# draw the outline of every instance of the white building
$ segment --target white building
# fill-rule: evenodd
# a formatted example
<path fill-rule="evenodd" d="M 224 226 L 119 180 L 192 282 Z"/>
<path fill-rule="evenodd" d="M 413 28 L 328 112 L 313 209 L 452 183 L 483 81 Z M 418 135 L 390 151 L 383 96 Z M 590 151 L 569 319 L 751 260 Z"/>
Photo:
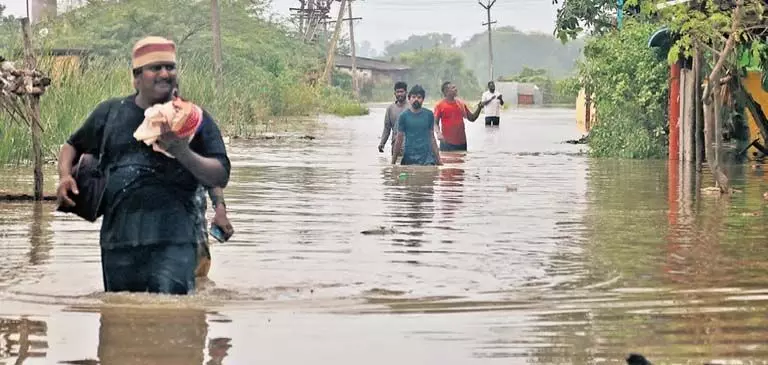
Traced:
<path fill-rule="evenodd" d="M 511 105 L 543 105 L 543 95 L 541 90 L 537 85 L 530 83 L 526 83 L 502 81 L 496 81 L 495 83 L 497 91 L 501 93 L 505 102 Z"/>

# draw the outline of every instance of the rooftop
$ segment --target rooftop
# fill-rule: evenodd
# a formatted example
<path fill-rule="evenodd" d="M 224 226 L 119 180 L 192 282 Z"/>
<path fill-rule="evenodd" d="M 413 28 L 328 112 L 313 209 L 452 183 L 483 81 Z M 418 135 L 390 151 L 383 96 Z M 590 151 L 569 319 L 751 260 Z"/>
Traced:
<path fill-rule="evenodd" d="M 412 69 L 408 66 L 403 64 L 394 63 L 382 60 L 362 57 L 356 57 L 356 67 L 362 69 L 366 69 L 378 71 L 403 71 Z M 351 56 L 343 55 L 335 55 L 335 66 L 339 67 L 352 68 L 352 60 Z"/>

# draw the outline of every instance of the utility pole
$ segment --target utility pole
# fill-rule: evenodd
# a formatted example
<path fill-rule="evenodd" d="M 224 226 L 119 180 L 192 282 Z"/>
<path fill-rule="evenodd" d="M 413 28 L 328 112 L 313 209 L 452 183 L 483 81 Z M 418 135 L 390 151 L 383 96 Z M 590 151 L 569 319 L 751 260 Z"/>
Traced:
<path fill-rule="evenodd" d="M 29 94 L 25 96 L 27 98 L 26 103 L 29 108 L 29 123 L 31 130 L 33 157 L 34 199 L 37 201 L 42 201 L 44 195 L 43 191 L 44 183 L 43 169 L 42 134 L 40 104 L 40 95 L 35 95 Z M 25 68 L 30 71 L 35 70 L 37 66 L 37 61 L 33 51 L 31 26 L 28 17 L 20 19 L 22 30 L 23 45 L 24 47 Z"/>
<path fill-rule="evenodd" d="M 477 2 L 487 11 L 487 22 L 482 25 L 487 25 L 488 37 L 489 62 L 489 81 L 493 81 L 494 77 L 493 66 L 493 53 L 492 44 L 491 25 L 496 23 L 496 21 L 491 22 L 491 7 L 495 4 L 496 0 L 492 0 L 489 4 L 486 5 L 479 1 Z"/>
<path fill-rule="evenodd" d="M 57 15 L 57 0 L 27 0 L 26 4 L 27 6 L 27 12 L 30 24 L 35 24 L 43 20 L 51 18 Z"/>
<path fill-rule="evenodd" d="M 217 95 L 221 95 L 223 91 L 223 68 L 221 36 L 220 23 L 220 18 L 218 0 L 211 0 L 211 18 L 213 38 L 214 68 L 215 87 Z"/>
<path fill-rule="evenodd" d="M 333 35 L 329 45 L 327 59 L 324 71 L 321 79 L 330 85 L 331 79 L 331 71 L 333 67 L 334 59 L 335 54 L 342 23 L 344 12 L 347 2 L 347 0 L 341 0 L 341 3 Z"/>
<path fill-rule="evenodd" d="M 304 34 L 304 21 L 306 17 L 305 15 L 306 1 L 307 0 L 299 0 L 301 5 L 298 12 L 299 16 L 299 24 L 298 26 L 299 30 L 299 34 Z"/>
<path fill-rule="evenodd" d="M 293 16 L 298 17 L 298 24 L 299 36 L 304 43 L 314 43 L 316 40 L 316 35 L 324 29 L 320 27 L 326 25 L 326 21 L 330 7 L 333 2 L 339 0 L 299 0 L 301 6 L 297 8 L 292 7 L 288 9 L 293 12 Z M 325 37 L 325 32 L 322 36 Z"/>
<path fill-rule="evenodd" d="M 354 19 L 352 13 L 352 1 L 348 1 L 348 6 L 349 28 L 350 35 L 351 51 L 352 75 L 353 90 L 356 97 L 359 98 L 359 90 L 357 73 L 356 60 L 356 48 L 354 34 L 354 29 L 353 25 L 354 23 Z"/>

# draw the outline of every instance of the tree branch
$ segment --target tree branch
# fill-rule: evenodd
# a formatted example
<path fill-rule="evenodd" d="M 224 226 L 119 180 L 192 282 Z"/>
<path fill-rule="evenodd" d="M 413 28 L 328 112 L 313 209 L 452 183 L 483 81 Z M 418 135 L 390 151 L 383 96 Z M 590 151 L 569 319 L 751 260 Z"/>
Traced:
<path fill-rule="evenodd" d="M 711 72 L 708 78 L 708 85 L 702 97 L 703 101 L 707 104 L 711 103 L 710 95 L 716 84 L 719 78 L 719 75 L 729 54 L 731 53 L 735 46 L 741 20 L 742 1 L 738 1 L 731 17 L 732 21 L 731 30 L 730 34 L 726 42 L 723 50 L 719 55 L 718 60 Z"/>
<path fill-rule="evenodd" d="M 198 23 L 198 24 L 189 30 L 178 42 L 178 46 L 180 46 L 188 39 L 202 29 L 205 25 L 204 23 Z"/>
<path fill-rule="evenodd" d="M 703 42 L 697 42 L 697 45 L 701 46 L 705 48 L 711 52 L 719 57 L 721 54 L 721 52 L 717 50 Z"/>

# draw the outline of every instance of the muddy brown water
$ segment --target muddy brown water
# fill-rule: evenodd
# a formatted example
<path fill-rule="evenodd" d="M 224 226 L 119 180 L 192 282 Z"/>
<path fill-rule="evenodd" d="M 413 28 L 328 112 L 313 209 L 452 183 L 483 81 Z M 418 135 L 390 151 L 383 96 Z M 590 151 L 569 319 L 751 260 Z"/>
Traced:
<path fill-rule="evenodd" d="M 768 357 L 768 238 L 763 193 L 768 187 L 760 169 L 743 168 L 735 173 L 735 184 L 744 191 L 728 200 L 683 193 L 670 205 L 666 161 L 595 160 L 580 154 L 581 146 L 560 143 L 578 137 L 572 110 L 550 109 L 508 110 L 498 128 L 469 124 L 469 153 L 446 155 L 442 168 L 395 168 L 376 149 L 384 109 L 376 106 L 368 116 L 343 119 L 325 118 L 315 140 L 233 142 L 229 149 L 235 169 L 225 195 L 236 232 L 230 243 L 214 245 L 211 277 L 194 296 L 180 298 L 146 295 L 102 294 L 97 225 L 53 212 L 52 204 L 0 203 L 0 364 L 211 364 L 306 363 L 365 364 L 621 364 L 629 352 L 641 352 L 655 363 L 698 364 L 717 359 L 762 364 Z M 5 169 L 0 177 L 3 187 L 30 187 L 29 171 Z M 54 187 L 52 168 L 46 186 Z"/>

